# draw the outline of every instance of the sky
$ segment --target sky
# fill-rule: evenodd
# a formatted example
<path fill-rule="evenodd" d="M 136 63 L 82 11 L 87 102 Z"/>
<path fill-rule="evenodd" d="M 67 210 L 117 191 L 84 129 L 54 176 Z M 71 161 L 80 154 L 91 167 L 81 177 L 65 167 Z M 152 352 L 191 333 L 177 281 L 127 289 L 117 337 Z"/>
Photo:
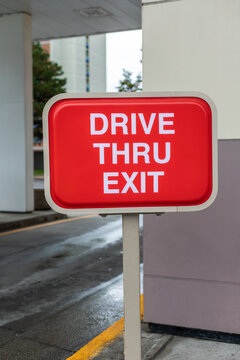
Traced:
<path fill-rule="evenodd" d="M 119 81 L 122 77 L 123 68 L 133 73 L 132 77 L 135 81 L 136 75 L 142 72 L 142 66 L 141 62 L 142 52 L 142 30 L 132 30 L 123 32 L 111 33 L 107 34 L 107 92 L 115 92 L 117 91 L 116 87 L 119 85 Z"/>

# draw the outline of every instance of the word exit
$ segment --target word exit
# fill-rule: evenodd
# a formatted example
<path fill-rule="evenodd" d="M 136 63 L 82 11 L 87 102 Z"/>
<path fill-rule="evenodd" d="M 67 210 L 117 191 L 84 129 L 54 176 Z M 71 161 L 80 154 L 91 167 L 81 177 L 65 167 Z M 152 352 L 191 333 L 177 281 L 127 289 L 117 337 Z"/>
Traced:
<path fill-rule="evenodd" d="M 151 187 L 154 193 L 158 193 L 159 185 L 159 181 L 158 181 L 160 176 L 164 176 L 164 171 L 150 171 L 146 172 L 134 172 L 129 175 L 125 172 L 117 173 L 119 172 L 109 172 L 103 173 L 104 185 L 104 194 L 110 194 L 127 193 L 130 189 L 134 193 L 146 193 L 146 179 L 147 177 L 152 179 L 152 183 Z M 118 187 L 118 180 L 119 176 L 122 176 L 126 182 L 124 186 L 121 191 Z M 135 186 L 134 181 L 138 177 L 140 177 L 140 190 Z"/>

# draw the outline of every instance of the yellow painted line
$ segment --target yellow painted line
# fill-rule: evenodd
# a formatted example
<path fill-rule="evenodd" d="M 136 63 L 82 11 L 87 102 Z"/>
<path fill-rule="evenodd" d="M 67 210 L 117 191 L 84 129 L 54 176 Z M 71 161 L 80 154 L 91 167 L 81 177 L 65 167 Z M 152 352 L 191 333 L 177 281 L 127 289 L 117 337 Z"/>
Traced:
<path fill-rule="evenodd" d="M 144 306 L 143 299 L 143 293 L 140 297 L 140 306 L 141 316 L 141 320 L 143 320 L 143 310 Z"/>
<path fill-rule="evenodd" d="M 63 223 L 85 219 L 90 218 L 96 217 L 99 215 L 85 215 L 87 216 L 74 217 L 61 220 L 58 220 L 41 224 L 27 227 L 17 229 L 0 233 L 0 236 L 4 236 L 7 235 L 21 232 L 25 231 L 32 230 L 44 227 L 55 225 Z"/>
<path fill-rule="evenodd" d="M 65 360 L 90 360 L 94 358 L 98 355 L 108 346 L 115 340 L 122 335 L 122 334 L 124 330 L 124 318 L 123 318 L 113 324 L 96 337 L 83 347 L 70 357 Z M 143 318 L 143 296 L 142 294 L 140 298 L 141 306 L 141 318 Z"/>
<path fill-rule="evenodd" d="M 117 338 L 122 334 L 124 326 L 124 322 L 123 318 L 116 322 L 108 328 L 86 345 L 69 358 L 66 360 L 83 360 L 92 359 L 98 355 L 103 349 Z"/>

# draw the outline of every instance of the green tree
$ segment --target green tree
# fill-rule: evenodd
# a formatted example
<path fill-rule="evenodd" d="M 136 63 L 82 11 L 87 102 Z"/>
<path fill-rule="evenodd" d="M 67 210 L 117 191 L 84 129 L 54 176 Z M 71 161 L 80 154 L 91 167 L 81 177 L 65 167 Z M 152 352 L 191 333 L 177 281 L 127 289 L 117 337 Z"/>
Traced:
<path fill-rule="evenodd" d="M 34 137 L 34 142 L 42 141 L 42 114 L 43 108 L 47 101 L 53 96 L 60 93 L 66 92 L 65 86 L 66 84 L 66 79 L 62 77 L 63 74 L 62 67 L 56 63 L 49 60 L 49 55 L 41 46 L 39 42 L 34 42 L 32 47 L 33 63 L 33 103 Z"/>
<path fill-rule="evenodd" d="M 128 71 L 125 69 L 123 69 L 123 79 L 119 81 L 119 85 L 117 88 L 119 92 L 133 92 L 140 91 L 142 90 L 141 86 L 142 82 L 142 78 L 140 74 L 138 74 L 135 80 L 135 82 L 132 78 L 132 73 Z"/>

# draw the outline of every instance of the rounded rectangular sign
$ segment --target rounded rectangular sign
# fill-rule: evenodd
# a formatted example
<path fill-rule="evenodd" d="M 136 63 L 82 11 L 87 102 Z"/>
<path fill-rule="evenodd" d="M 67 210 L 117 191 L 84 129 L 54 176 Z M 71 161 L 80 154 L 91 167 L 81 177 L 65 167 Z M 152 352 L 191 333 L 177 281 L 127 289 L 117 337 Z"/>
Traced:
<path fill-rule="evenodd" d="M 200 210 L 212 204 L 217 192 L 217 158 L 216 113 L 215 107 L 211 100 L 203 94 L 189 93 L 161 94 L 160 93 L 137 93 L 77 94 L 63 94 L 53 97 L 45 106 L 43 115 L 44 131 L 45 194 L 48 202 L 56 211 L 69 214 L 87 213 L 153 213 L 171 211 L 187 211 Z"/>

